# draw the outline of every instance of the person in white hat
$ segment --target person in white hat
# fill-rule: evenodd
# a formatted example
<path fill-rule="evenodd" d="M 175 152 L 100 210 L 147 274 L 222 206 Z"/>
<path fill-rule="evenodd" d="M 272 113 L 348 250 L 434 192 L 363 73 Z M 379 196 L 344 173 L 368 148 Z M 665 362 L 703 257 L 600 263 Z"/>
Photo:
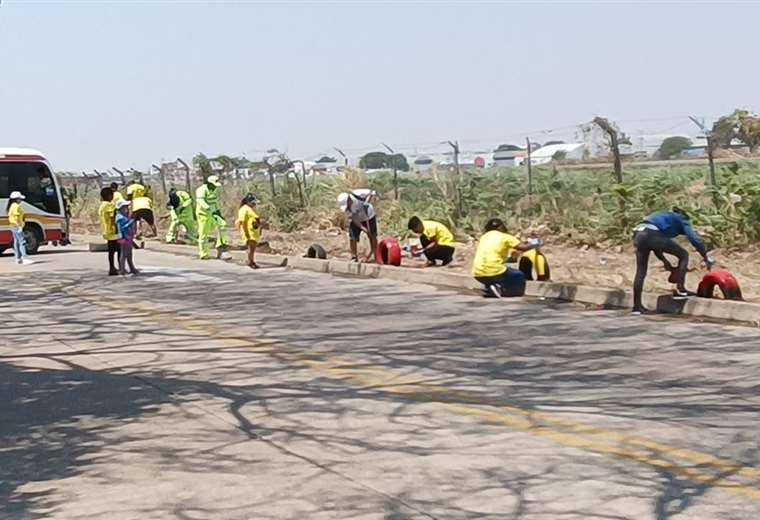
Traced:
<path fill-rule="evenodd" d="M 26 244 L 23 230 L 25 225 L 25 214 L 22 206 L 22 202 L 26 197 L 18 191 L 14 191 L 10 194 L 7 208 L 7 212 L 13 238 L 13 249 L 17 264 L 32 264 L 35 262 L 27 258 Z"/>
<path fill-rule="evenodd" d="M 115 221 L 118 236 L 117 241 L 120 247 L 119 264 L 119 275 L 127 275 L 126 267 L 129 266 L 129 272 L 134 275 L 140 274 L 133 264 L 133 242 L 136 231 L 136 220 L 131 218 L 129 210 L 131 203 L 130 201 L 123 199 L 117 202 L 115 206 L 116 210 Z"/>
<path fill-rule="evenodd" d="M 378 196 L 376 191 L 368 189 L 358 189 L 339 194 L 337 199 L 340 209 L 349 219 L 348 232 L 350 242 L 351 262 L 358 262 L 358 242 L 363 231 L 370 240 L 371 250 L 367 257 L 367 261 L 374 260 L 377 247 L 377 222 L 372 200 Z"/>

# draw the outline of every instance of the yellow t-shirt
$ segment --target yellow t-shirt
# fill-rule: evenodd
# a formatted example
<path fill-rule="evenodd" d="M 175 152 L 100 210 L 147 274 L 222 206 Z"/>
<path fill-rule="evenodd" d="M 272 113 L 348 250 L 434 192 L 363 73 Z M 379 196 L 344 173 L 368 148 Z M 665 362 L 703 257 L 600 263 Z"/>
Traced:
<path fill-rule="evenodd" d="M 115 222 L 115 207 L 113 201 L 102 201 L 99 207 L 98 212 L 100 223 L 102 237 L 108 241 L 118 239 Z"/>
<path fill-rule="evenodd" d="M 8 217 L 10 225 L 19 227 L 23 228 L 25 224 L 25 215 L 20 203 L 14 203 L 8 211 Z"/>
<path fill-rule="evenodd" d="M 133 199 L 144 196 L 146 191 L 145 187 L 138 183 L 127 186 L 127 195 Z"/>
<path fill-rule="evenodd" d="M 137 197 L 133 197 L 131 206 L 132 212 L 140 209 L 144 209 L 153 210 L 153 204 L 152 200 L 148 197 L 144 196 L 139 196 Z"/>
<path fill-rule="evenodd" d="M 113 194 L 113 199 L 112 201 L 114 204 L 120 200 L 124 200 L 124 196 L 118 191 L 114 191 Z"/>
<path fill-rule="evenodd" d="M 485 233 L 481 238 L 478 245 L 473 263 L 472 272 L 473 276 L 478 277 L 487 277 L 498 276 L 506 271 L 505 259 L 509 253 L 511 249 L 520 244 L 520 240 L 513 236 L 496 230 L 492 230 Z"/>
<path fill-rule="evenodd" d="M 438 222 L 430 220 L 423 220 L 423 227 L 424 229 L 422 234 L 429 239 L 435 241 L 440 246 L 448 246 L 453 247 L 454 243 L 454 237 L 450 230 L 444 225 Z"/>
<path fill-rule="evenodd" d="M 235 223 L 239 230 L 242 242 L 253 241 L 258 241 L 260 233 L 258 228 L 254 228 L 254 224 L 259 217 L 255 211 L 248 205 L 244 204 L 239 209 Z"/>

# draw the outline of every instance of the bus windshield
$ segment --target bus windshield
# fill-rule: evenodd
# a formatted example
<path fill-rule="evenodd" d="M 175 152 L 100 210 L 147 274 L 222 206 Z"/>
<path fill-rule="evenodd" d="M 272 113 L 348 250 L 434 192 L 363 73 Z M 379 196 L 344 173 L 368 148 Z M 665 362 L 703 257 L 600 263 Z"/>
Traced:
<path fill-rule="evenodd" d="M 46 212 L 56 214 L 60 214 L 60 206 L 54 178 L 47 166 L 40 162 L 0 162 L 0 198 L 9 198 L 11 191 L 20 191 L 26 198 L 26 202 Z"/>

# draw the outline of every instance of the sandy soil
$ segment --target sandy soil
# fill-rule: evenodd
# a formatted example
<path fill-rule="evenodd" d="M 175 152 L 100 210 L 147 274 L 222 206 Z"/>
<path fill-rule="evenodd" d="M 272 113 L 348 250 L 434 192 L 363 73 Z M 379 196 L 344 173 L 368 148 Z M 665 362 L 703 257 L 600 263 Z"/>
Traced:
<path fill-rule="evenodd" d="M 631 247 L 614 246 L 605 248 L 563 243 L 553 243 L 551 237 L 543 237 L 545 245 L 541 249 L 549 261 L 553 281 L 617 288 L 628 288 L 632 286 L 635 269 L 634 253 Z M 348 243 L 345 232 L 336 229 L 327 231 L 308 230 L 287 234 L 267 230 L 262 239 L 266 244 L 262 251 L 266 250 L 280 254 L 304 254 L 309 246 L 316 243 L 325 249 L 329 257 L 349 258 Z M 756 248 L 741 252 L 716 250 L 710 253 L 717 259 L 716 269 L 724 269 L 734 274 L 739 282 L 746 300 L 760 301 L 760 251 Z M 645 290 L 655 292 L 668 292 L 674 288 L 667 280 L 669 274 L 652 255 Z M 455 262 L 446 268 L 461 272 L 469 272 L 476 244 L 474 240 L 468 243 L 458 243 Z M 690 269 L 687 278 L 687 288 L 695 292 L 702 275 L 706 272 L 696 252 L 690 251 Z M 424 268 L 424 260 L 404 258 L 401 265 Z M 366 254 L 370 248 L 367 242 L 362 242 L 362 251 Z"/>

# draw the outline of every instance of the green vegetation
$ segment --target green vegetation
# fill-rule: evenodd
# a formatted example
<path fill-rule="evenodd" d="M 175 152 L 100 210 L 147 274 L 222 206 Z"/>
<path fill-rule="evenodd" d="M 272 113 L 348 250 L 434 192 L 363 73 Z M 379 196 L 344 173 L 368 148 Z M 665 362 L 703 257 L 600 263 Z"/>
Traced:
<path fill-rule="evenodd" d="M 381 169 L 386 168 L 391 169 L 395 166 L 400 171 L 409 171 L 409 166 L 406 157 L 401 153 L 393 155 L 382 152 L 370 152 L 361 157 L 359 164 L 362 169 Z"/>
<path fill-rule="evenodd" d="M 689 148 L 692 144 L 692 142 L 689 138 L 681 136 L 674 136 L 664 139 L 656 153 L 657 158 L 664 159 L 671 159 L 680 156 L 683 151 Z"/>
<path fill-rule="evenodd" d="M 372 187 L 382 194 L 377 206 L 382 234 L 405 237 L 407 219 L 413 214 L 447 223 L 461 239 L 478 235 L 487 218 L 496 216 L 504 218 L 514 232 L 529 231 L 555 241 L 609 245 L 629 242 L 632 227 L 648 213 L 677 205 L 689 211 L 695 226 L 713 247 L 738 247 L 760 240 L 760 164 L 754 161 L 743 161 L 718 166 L 718 187 L 714 190 L 706 184 L 707 166 L 678 166 L 642 169 L 626 167 L 623 184 L 616 184 L 610 170 L 602 169 L 565 169 L 549 166 L 533 168 L 534 194 L 529 197 L 526 192 L 526 172 L 519 168 L 469 169 L 463 172 L 461 216 L 457 216 L 454 206 L 456 189 L 454 172 L 435 168 L 424 174 L 403 174 L 399 176 L 399 200 L 393 200 L 393 174 L 385 170 L 369 177 L 356 170 L 347 170 L 340 176 L 308 177 L 302 187 L 306 204 L 302 206 L 296 178 L 292 175 L 277 177 L 277 195 L 272 196 L 268 179 L 249 181 L 225 181 L 222 194 L 223 211 L 231 224 L 242 196 L 248 191 L 254 191 L 261 199 L 260 212 L 272 229 L 287 232 L 305 228 L 325 230 L 342 226 L 342 217 L 337 207 L 336 197 L 339 192 L 358 187 Z M 75 207 L 95 223 L 97 203 L 93 198 L 88 204 L 75 200 Z M 159 187 L 153 186 L 157 198 L 155 206 L 161 217 L 164 205 Z M 97 190 L 92 189 L 87 196 L 97 198 Z"/>

